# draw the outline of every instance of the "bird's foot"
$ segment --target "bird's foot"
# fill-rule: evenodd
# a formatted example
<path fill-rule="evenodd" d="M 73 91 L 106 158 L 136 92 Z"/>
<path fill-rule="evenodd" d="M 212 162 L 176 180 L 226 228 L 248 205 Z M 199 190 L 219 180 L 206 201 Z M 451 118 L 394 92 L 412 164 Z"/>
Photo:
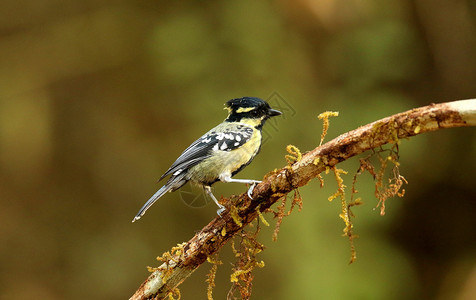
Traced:
<path fill-rule="evenodd" d="M 262 182 L 260 181 L 253 181 L 253 182 L 248 190 L 247 194 L 250 199 L 253 200 L 252 195 L 254 189 L 256 185 L 257 184 Z"/>
<path fill-rule="evenodd" d="M 218 210 L 217 211 L 218 216 L 222 217 L 221 216 L 221 214 L 226 211 L 226 208 L 224 206 L 220 205 Z"/>

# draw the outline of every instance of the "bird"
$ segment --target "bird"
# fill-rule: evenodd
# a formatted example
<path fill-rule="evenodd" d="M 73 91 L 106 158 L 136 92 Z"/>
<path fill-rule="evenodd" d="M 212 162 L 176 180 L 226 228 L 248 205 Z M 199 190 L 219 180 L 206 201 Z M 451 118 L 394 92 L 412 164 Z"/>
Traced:
<path fill-rule="evenodd" d="M 191 144 L 176 160 L 164 174 L 160 177 L 159 181 L 170 175 L 168 181 L 146 202 L 133 219 L 132 222 L 139 220 L 152 205 L 166 193 L 175 191 L 188 182 L 202 187 L 205 192 L 218 206 L 217 214 L 221 215 L 226 209 L 218 201 L 212 193 L 211 186 L 218 181 L 249 184 L 248 196 L 250 197 L 255 185 L 261 181 L 249 179 L 237 179 L 231 178 L 248 165 L 259 152 L 262 144 L 262 129 L 265 123 L 269 118 L 281 115 L 280 111 L 271 108 L 267 102 L 257 97 L 243 97 L 229 100 L 225 104 L 225 108 L 228 112 L 227 118 L 221 123 L 210 130 Z"/>

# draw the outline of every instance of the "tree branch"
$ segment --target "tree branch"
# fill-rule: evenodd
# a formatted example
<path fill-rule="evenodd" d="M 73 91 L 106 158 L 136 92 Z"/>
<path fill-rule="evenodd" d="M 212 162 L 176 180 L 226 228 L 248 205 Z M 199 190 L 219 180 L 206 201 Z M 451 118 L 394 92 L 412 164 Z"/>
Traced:
<path fill-rule="evenodd" d="M 246 193 L 236 196 L 232 196 L 224 200 L 227 210 L 221 217 L 216 217 L 190 240 L 179 247 L 178 251 L 151 274 L 130 299 L 163 299 L 189 276 L 211 255 L 215 253 L 245 226 L 259 216 L 257 210 L 263 211 L 271 206 L 282 197 L 293 190 L 303 186 L 328 168 L 356 155 L 388 143 L 394 143 L 401 139 L 432 131 L 447 128 L 470 126 L 476 126 L 476 99 L 471 99 L 431 105 L 414 109 L 385 118 L 358 128 L 342 135 L 323 145 L 318 147 L 302 156 L 302 159 L 293 164 L 267 174 L 262 182 L 256 186 L 253 192 L 253 200 L 250 200 Z M 235 222 L 229 211 L 234 210 L 242 222 Z"/>

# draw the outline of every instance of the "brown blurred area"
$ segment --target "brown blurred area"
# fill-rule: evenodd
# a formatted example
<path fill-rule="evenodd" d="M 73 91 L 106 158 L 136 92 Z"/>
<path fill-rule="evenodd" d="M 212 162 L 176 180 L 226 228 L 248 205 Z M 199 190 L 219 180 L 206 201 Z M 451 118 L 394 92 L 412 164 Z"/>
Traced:
<path fill-rule="evenodd" d="M 340 111 L 340 117 L 332 119 L 328 138 L 388 115 L 430 103 L 472 98 L 476 96 L 476 2 L 463 0 L 365 1 L 314 0 L 181 2 L 109 0 L 85 1 L 55 0 L 1 0 L 0 7 L 0 299 L 127 299 L 148 275 L 146 265 L 157 266 L 156 256 L 189 238 L 215 216 L 216 206 L 191 207 L 176 193 L 166 195 L 138 222 L 131 224 L 132 216 L 160 186 L 154 182 L 193 140 L 224 119 L 223 103 L 232 98 L 250 95 L 272 100 L 271 105 L 287 108 L 283 117 L 265 127 L 267 139 L 258 158 L 236 178 L 261 178 L 266 172 L 284 165 L 285 145 L 294 144 L 304 152 L 317 146 L 322 126 L 316 115 L 326 110 Z M 358 261 L 348 266 L 349 246 L 342 234 L 339 205 L 325 200 L 336 189 L 329 175 L 323 190 L 316 181 L 301 189 L 305 209 L 285 219 L 277 242 L 271 242 L 272 227 L 263 229 L 260 240 L 268 247 L 260 256 L 267 266 L 256 271 L 252 299 L 476 299 L 476 180 L 476 129 L 462 128 L 431 133 L 400 142 L 401 171 L 408 181 L 405 198 L 388 200 L 386 217 L 379 216 L 370 178 L 363 178 L 358 187 L 365 205 L 354 209 Z M 181 286 L 183 299 L 206 299 L 206 274 L 210 266 L 204 265 Z M 227 248 L 219 256 L 226 263 L 218 269 L 215 299 L 224 299 L 230 286 L 229 275 L 234 257 Z M 217 183 L 216 196 L 244 192 L 244 186 Z M 349 171 L 346 184 L 350 186 L 357 159 L 341 165 Z"/>

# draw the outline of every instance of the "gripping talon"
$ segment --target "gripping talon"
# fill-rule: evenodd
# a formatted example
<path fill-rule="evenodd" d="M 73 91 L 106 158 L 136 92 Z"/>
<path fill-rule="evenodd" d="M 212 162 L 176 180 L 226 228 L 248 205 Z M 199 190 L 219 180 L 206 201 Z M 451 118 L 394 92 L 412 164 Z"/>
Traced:
<path fill-rule="evenodd" d="M 253 200 L 252 195 L 254 188 L 256 185 L 257 184 L 262 182 L 260 181 L 254 181 L 251 185 L 249 189 L 248 190 L 247 194 L 250 199 Z"/>
<path fill-rule="evenodd" d="M 224 206 L 220 206 L 218 210 L 217 211 L 218 216 L 222 217 L 221 216 L 221 214 L 226 211 L 226 208 Z"/>

